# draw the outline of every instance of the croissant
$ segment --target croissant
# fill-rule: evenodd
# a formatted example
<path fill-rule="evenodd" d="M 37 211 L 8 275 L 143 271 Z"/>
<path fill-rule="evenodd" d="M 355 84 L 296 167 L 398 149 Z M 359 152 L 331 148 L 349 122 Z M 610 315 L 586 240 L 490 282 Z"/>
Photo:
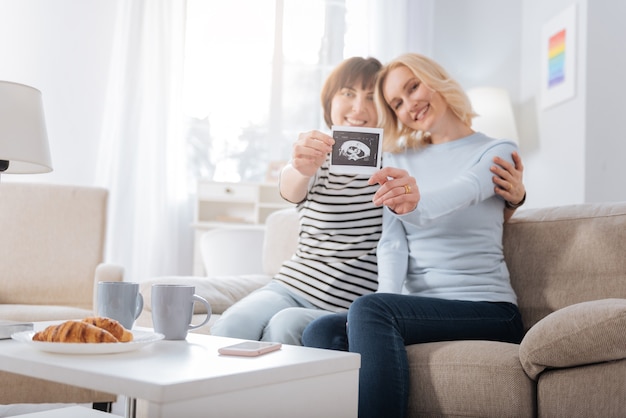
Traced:
<path fill-rule="evenodd" d="M 119 342 L 111 333 L 103 329 L 81 321 L 67 321 L 57 325 L 53 325 L 49 326 L 42 331 L 37 332 L 33 337 L 33 341 L 57 342 L 80 343 L 115 343 Z"/>
<path fill-rule="evenodd" d="M 105 317 L 93 316 L 82 319 L 84 320 L 82 321 L 98 327 L 104 329 L 110 333 L 118 340 L 121 342 L 127 342 L 132 341 L 133 335 L 130 331 L 126 330 L 124 326 L 116 320 Z"/>

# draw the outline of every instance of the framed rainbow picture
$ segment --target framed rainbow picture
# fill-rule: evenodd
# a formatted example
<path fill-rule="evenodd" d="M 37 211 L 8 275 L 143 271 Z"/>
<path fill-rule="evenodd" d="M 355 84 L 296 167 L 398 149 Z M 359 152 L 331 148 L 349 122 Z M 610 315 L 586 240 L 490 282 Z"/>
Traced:
<path fill-rule="evenodd" d="M 575 96 L 576 71 L 576 4 L 573 4 L 543 25 L 541 40 L 541 104 L 544 109 L 565 101 Z"/>

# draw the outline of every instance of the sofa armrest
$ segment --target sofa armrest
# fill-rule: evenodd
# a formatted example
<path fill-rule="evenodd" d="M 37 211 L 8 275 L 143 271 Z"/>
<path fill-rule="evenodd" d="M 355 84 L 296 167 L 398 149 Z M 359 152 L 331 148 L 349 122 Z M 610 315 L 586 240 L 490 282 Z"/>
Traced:
<path fill-rule="evenodd" d="M 93 294 L 93 312 L 96 313 L 97 311 L 97 300 L 98 282 L 103 281 L 123 281 L 124 270 L 123 267 L 115 264 L 107 263 L 100 263 L 96 268 L 94 277 Z"/>
<path fill-rule="evenodd" d="M 530 329 L 520 344 L 520 360 L 525 371 L 531 379 L 536 380 L 541 372 L 547 369 L 572 367 L 608 361 L 618 360 L 626 358 L 626 299 L 603 299 L 594 301 L 578 303 L 553 312 L 541 320 Z"/>

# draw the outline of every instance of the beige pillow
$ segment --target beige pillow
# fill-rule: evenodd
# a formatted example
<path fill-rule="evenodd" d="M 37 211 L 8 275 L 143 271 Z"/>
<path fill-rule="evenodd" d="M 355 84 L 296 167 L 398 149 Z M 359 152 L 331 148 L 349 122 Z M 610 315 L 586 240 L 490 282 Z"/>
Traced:
<path fill-rule="evenodd" d="M 220 314 L 233 304 L 253 291 L 268 283 L 272 278 L 264 275 L 243 275 L 239 276 L 220 276 L 208 277 L 186 276 L 174 276 L 154 278 L 140 283 L 140 290 L 144 299 L 144 309 L 151 312 L 151 288 L 152 284 L 182 284 L 195 286 L 195 293 L 208 301 L 211 307 L 213 314 Z M 194 314 L 199 314 L 206 313 L 206 308 L 200 302 L 194 305 Z"/>
<path fill-rule="evenodd" d="M 536 379 L 539 374 L 546 369 L 553 368 L 563 368 L 626 358 L 626 299 L 605 299 L 580 303 L 563 308 L 548 315 L 530 329 L 520 344 L 520 360 L 525 371 L 531 379 Z"/>

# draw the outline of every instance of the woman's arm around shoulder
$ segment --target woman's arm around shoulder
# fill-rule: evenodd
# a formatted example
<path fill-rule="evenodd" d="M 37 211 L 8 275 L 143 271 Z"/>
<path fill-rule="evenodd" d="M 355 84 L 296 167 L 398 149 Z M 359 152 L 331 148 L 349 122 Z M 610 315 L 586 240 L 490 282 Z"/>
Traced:
<path fill-rule="evenodd" d="M 516 210 L 525 203 L 526 195 L 526 190 L 522 180 L 524 167 L 521 158 L 517 152 L 513 152 L 512 157 L 514 165 L 498 156 L 494 157 L 493 161 L 496 165 L 491 166 L 491 170 L 495 175 L 492 180 L 496 186 L 494 192 L 505 200 L 504 218 L 505 222 L 509 220 Z"/>

